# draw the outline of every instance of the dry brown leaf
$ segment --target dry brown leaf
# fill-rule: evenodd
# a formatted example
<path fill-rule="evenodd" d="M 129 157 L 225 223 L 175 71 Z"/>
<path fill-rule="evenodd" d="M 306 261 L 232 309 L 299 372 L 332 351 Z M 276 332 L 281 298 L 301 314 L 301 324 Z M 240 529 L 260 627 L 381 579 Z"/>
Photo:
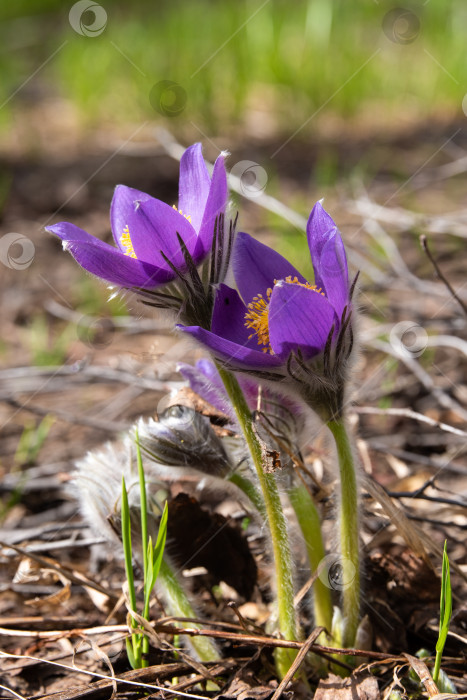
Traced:
<path fill-rule="evenodd" d="M 432 568 L 432 564 L 420 535 L 410 521 L 402 508 L 394 502 L 392 498 L 388 496 L 385 490 L 374 480 L 364 476 L 363 483 L 373 498 L 378 501 L 384 511 L 411 550 L 426 562 L 426 564 Z"/>
<path fill-rule="evenodd" d="M 343 678 L 330 674 L 328 678 L 320 681 L 313 700 L 380 700 L 381 696 L 379 690 L 376 678 L 369 676 L 362 677 L 357 674 L 352 674 L 351 678 Z"/>
<path fill-rule="evenodd" d="M 420 659 L 409 654 L 405 653 L 404 655 L 408 660 L 412 668 L 419 677 L 425 688 L 430 698 L 432 698 L 439 694 L 438 688 L 432 678 L 429 670 L 425 663 Z"/>
<path fill-rule="evenodd" d="M 45 597 L 39 598 L 40 597 L 25 601 L 25 605 L 38 609 L 53 609 L 69 600 L 71 592 L 71 586 L 68 582 L 58 591 Z"/>
<path fill-rule="evenodd" d="M 259 685 L 256 683 L 247 682 L 239 678 L 234 678 L 234 679 L 228 688 L 223 691 L 220 695 L 216 696 L 215 700 L 265 700 L 271 697 L 272 689 L 269 685 Z"/>

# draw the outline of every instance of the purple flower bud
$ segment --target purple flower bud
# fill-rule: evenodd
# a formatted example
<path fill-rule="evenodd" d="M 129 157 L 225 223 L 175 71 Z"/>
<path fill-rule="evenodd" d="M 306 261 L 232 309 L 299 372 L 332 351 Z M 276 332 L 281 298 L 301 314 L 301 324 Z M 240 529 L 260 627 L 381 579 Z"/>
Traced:
<path fill-rule="evenodd" d="M 188 467 L 212 476 L 225 477 L 232 471 L 233 467 L 222 444 L 221 440 L 215 433 L 211 426 L 209 418 L 186 406 L 174 405 L 161 414 L 158 422 L 151 419 L 147 421 L 140 419 L 138 427 L 139 441 L 143 451 L 147 456 L 160 464 L 175 467 Z"/>

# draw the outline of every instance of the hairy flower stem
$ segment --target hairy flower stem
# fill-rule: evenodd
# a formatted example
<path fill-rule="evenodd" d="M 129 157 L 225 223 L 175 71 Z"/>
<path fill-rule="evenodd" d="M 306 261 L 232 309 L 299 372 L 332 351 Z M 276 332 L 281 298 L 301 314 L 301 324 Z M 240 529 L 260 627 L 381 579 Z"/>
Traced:
<path fill-rule="evenodd" d="M 241 489 L 263 518 L 265 520 L 267 519 L 267 515 L 263 498 L 261 494 L 252 483 L 250 480 L 235 472 L 227 479 Z"/>
<path fill-rule="evenodd" d="M 157 584 L 167 602 L 170 612 L 176 617 L 197 618 L 196 613 L 190 603 L 186 594 L 175 573 L 165 557 L 162 560 Z M 197 655 L 200 661 L 205 662 L 220 660 L 221 656 L 213 641 L 208 638 L 196 636 L 188 639 L 190 644 Z M 194 622 L 190 627 L 198 627 Z"/>
<path fill-rule="evenodd" d="M 250 410 L 239 384 L 235 376 L 218 365 L 218 370 L 228 395 L 231 401 L 248 447 L 258 478 L 263 496 L 272 545 L 275 568 L 279 627 L 280 632 L 286 640 L 297 640 L 292 573 L 292 563 L 286 523 L 274 475 L 264 471 L 262 448 L 254 429 Z M 286 674 L 296 655 L 295 651 L 284 649 L 277 649 L 275 656 L 277 671 L 281 678 Z"/>
<path fill-rule="evenodd" d="M 304 538 L 312 574 L 316 573 L 325 557 L 325 551 L 322 539 L 320 517 L 313 499 L 305 486 L 300 484 L 289 489 L 288 494 Z M 313 598 L 314 622 L 316 626 L 324 626 L 330 635 L 332 628 L 332 622 L 333 610 L 330 590 L 318 576 L 313 585 Z"/>
<path fill-rule="evenodd" d="M 358 489 L 353 454 L 348 434 L 343 419 L 330 420 L 327 424 L 333 435 L 337 449 L 340 477 L 340 541 L 341 551 L 343 611 L 344 625 L 342 644 L 347 647 L 351 647 L 355 644 L 355 640 L 360 618 L 360 580 L 359 557 L 358 496 Z"/>

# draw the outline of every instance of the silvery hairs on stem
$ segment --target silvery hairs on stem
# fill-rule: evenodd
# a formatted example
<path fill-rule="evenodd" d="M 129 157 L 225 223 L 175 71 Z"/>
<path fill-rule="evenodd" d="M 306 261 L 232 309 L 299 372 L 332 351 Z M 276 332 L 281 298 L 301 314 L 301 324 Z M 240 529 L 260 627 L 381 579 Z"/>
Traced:
<path fill-rule="evenodd" d="M 127 434 L 121 442 L 109 443 L 102 448 L 88 453 L 84 459 L 78 461 L 73 486 L 83 513 L 93 531 L 105 537 L 108 542 L 115 544 L 116 551 L 121 544 L 119 534 L 121 530 L 121 500 L 122 476 L 124 476 L 128 494 L 131 526 L 133 555 L 141 570 L 143 561 L 140 504 L 140 486 L 137 467 L 137 452 L 133 434 Z M 168 613 L 175 617 L 185 617 L 196 618 L 198 614 L 187 593 L 183 580 L 178 574 L 165 550 L 163 564 L 156 583 L 157 593 L 164 602 Z M 157 511 L 162 512 L 161 496 L 164 492 L 164 483 L 158 479 L 156 464 L 143 458 L 143 467 L 145 471 L 149 506 L 147 514 L 148 533 L 154 543 L 157 538 L 159 519 Z M 196 638 L 182 637 L 193 656 L 201 660 L 216 660 L 219 656 L 216 644 L 211 640 Z M 123 559 L 123 549 L 119 550 Z"/>
<path fill-rule="evenodd" d="M 207 417 L 184 405 L 173 405 L 161 414 L 159 421 L 141 418 L 121 441 L 107 444 L 98 450 L 91 451 L 82 459 L 77 462 L 72 486 L 73 492 L 80 504 L 82 513 L 92 530 L 118 544 L 119 539 L 115 531 L 115 522 L 120 518 L 121 502 L 121 480 L 124 475 L 130 508 L 137 509 L 139 505 L 139 482 L 136 457 L 135 433 L 138 432 L 148 495 L 157 512 L 162 512 L 163 505 L 158 494 L 166 492 L 169 484 L 190 477 L 195 477 L 197 491 L 219 492 L 224 499 L 226 493 L 244 501 L 242 492 L 227 480 L 237 469 L 245 468 L 243 441 L 235 437 L 222 439 L 216 435 Z M 153 515 L 155 527 L 157 518 Z"/>
<path fill-rule="evenodd" d="M 92 531 L 119 547 L 120 540 L 113 522 L 120 518 L 122 479 L 123 475 L 127 487 L 130 509 L 138 508 L 140 496 L 135 442 L 132 433 L 127 433 L 120 442 L 108 443 L 98 449 L 88 452 L 85 457 L 77 461 L 71 488 L 80 505 L 81 512 Z M 164 483 L 157 475 L 157 470 L 145 462 L 146 486 L 157 508 L 162 512 L 163 504 L 157 502 L 156 496 L 157 492 L 166 488 Z M 155 515 L 150 516 L 155 522 Z M 136 537 L 135 545 L 139 541 Z"/>

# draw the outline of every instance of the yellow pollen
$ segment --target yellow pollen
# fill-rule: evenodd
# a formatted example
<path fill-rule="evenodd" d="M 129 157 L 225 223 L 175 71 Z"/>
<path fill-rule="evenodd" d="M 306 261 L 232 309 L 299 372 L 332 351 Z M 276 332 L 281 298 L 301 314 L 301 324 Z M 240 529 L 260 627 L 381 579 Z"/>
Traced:
<path fill-rule="evenodd" d="M 245 316 L 245 326 L 253 330 L 253 332 L 248 339 L 250 339 L 256 334 L 258 338 L 258 345 L 263 345 L 262 352 L 267 353 L 274 354 L 270 345 L 269 336 L 268 318 L 270 297 L 272 292 L 271 287 L 267 291 L 267 300 L 260 294 L 254 297 L 252 301 L 247 305 L 248 310 Z"/>
<path fill-rule="evenodd" d="M 317 285 L 312 285 L 307 282 L 305 283 L 299 282 L 297 277 L 287 276 L 284 281 L 290 284 L 294 284 L 311 290 L 315 291 L 323 296 L 325 296 L 324 292 L 322 292 L 322 289 L 317 287 Z M 278 283 L 275 279 L 274 284 Z"/>
<path fill-rule="evenodd" d="M 125 255 L 129 256 L 133 258 L 138 258 L 134 250 L 130 234 L 128 224 L 123 230 L 122 236 L 120 237 L 120 241 L 126 250 Z"/>
<path fill-rule="evenodd" d="M 253 331 L 248 339 L 252 338 L 256 335 L 258 339 L 258 345 L 263 345 L 262 352 L 272 354 L 273 356 L 274 352 L 270 345 L 269 332 L 269 318 L 268 320 L 270 298 L 273 290 L 270 287 L 267 291 L 267 300 L 260 294 L 254 297 L 252 301 L 247 305 L 248 310 L 245 316 L 245 326 Z M 305 283 L 299 282 L 298 277 L 287 276 L 284 281 L 289 284 L 294 284 L 314 291 L 325 297 L 323 290 L 307 282 Z M 275 286 L 279 280 L 274 280 Z"/>
<path fill-rule="evenodd" d="M 173 209 L 174 209 L 177 211 L 185 218 L 191 223 L 191 215 L 187 214 L 183 214 L 182 210 L 177 208 L 177 206 L 175 205 L 173 205 Z"/>

